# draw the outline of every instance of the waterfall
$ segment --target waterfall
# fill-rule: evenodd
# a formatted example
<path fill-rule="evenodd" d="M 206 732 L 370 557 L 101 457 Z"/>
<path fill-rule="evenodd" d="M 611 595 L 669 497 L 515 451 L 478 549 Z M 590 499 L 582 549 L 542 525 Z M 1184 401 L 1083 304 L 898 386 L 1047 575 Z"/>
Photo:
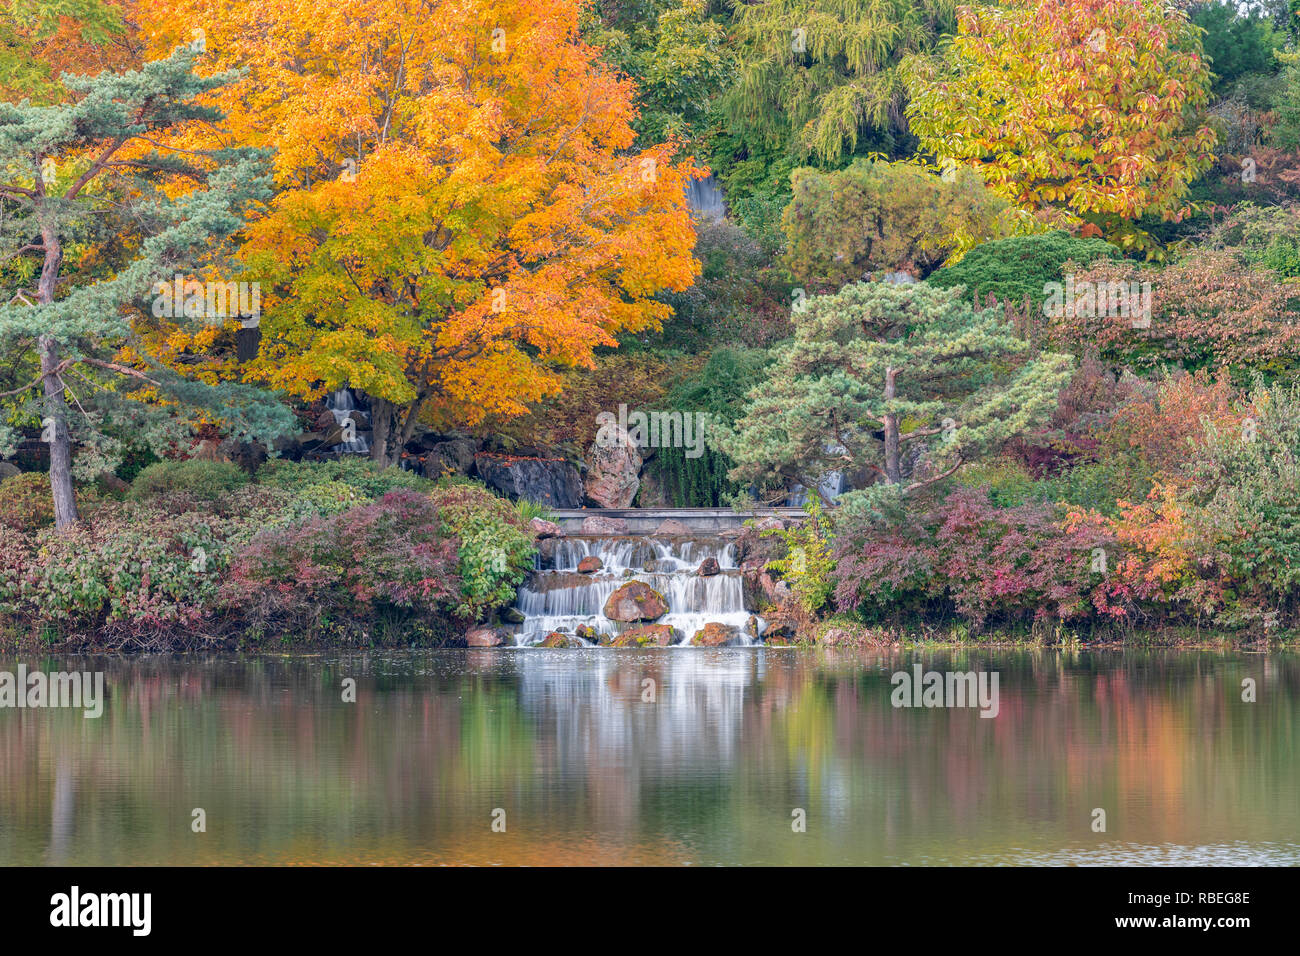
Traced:
<path fill-rule="evenodd" d="M 580 626 L 594 627 L 597 632 L 612 635 L 639 625 L 616 622 L 603 615 L 604 604 L 617 589 L 634 580 L 650 585 L 666 599 L 670 611 L 651 623 L 669 625 L 677 631 L 676 644 L 685 645 L 708 623 L 719 623 L 737 628 L 744 644 L 756 643 L 762 623 L 745 608 L 742 578 L 733 544 L 714 537 L 664 538 L 625 536 L 572 537 L 555 539 L 551 552 L 537 557 L 535 568 L 519 590 L 515 607 L 525 618 L 514 638 L 518 646 L 537 644 L 553 630 L 574 636 Z M 578 573 L 579 562 L 588 557 L 599 558 L 603 566 L 593 574 Z M 719 573 L 707 577 L 696 574 L 700 563 L 710 557 L 718 561 Z"/>
<path fill-rule="evenodd" d="M 326 406 L 333 415 L 337 424 L 344 425 L 355 412 L 368 421 L 370 414 L 357 408 L 351 390 L 347 388 L 340 388 L 326 399 Z M 337 446 L 341 453 L 367 454 L 370 450 L 368 439 L 358 433 L 353 440 L 340 442 Z"/>
<path fill-rule="evenodd" d="M 819 477 L 818 486 L 823 499 L 832 501 L 843 493 L 845 481 L 842 472 L 837 470 L 825 473 Z M 804 486 L 795 484 L 786 500 L 790 506 L 801 507 L 807 505 L 809 498 L 809 492 Z"/>
<path fill-rule="evenodd" d="M 691 179 L 686 188 L 686 197 L 689 210 L 697 217 L 721 219 L 725 217 L 725 208 L 721 189 L 715 177 L 711 174 L 701 179 Z"/>
<path fill-rule="evenodd" d="M 846 490 L 845 476 L 841 470 L 829 470 L 818 477 L 817 486 L 823 500 L 832 501 Z M 795 485 L 787 499 L 787 503 L 793 506 L 802 507 L 808 503 L 809 491 L 802 485 Z M 828 456 L 842 456 L 847 454 L 847 449 L 836 442 L 827 442 L 824 446 Z"/>

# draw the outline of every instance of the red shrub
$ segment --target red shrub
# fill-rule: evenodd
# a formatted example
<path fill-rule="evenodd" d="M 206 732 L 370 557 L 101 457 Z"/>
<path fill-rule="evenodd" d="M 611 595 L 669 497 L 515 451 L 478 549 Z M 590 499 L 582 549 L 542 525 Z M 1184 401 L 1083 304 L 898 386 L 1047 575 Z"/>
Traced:
<path fill-rule="evenodd" d="M 988 621 L 1023 622 L 1084 617 L 1098 608 L 1104 574 L 1093 570 L 1099 552 L 1104 553 L 1110 541 L 1102 530 L 1092 526 L 1066 527 L 1055 507 L 1034 504 L 1002 509 L 992 506 L 984 489 L 963 489 L 932 505 L 904 525 L 884 526 L 865 524 L 842 529 L 836 544 L 836 600 L 840 611 L 860 611 L 870 616 L 896 613 L 955 612 L 979 629 Z"/>
<path fill-rule="evenodd" d="M 226 599 L 254 614 L 316 617 L 340 613 L 367 618 L 385 606 L 412 610 L 420 614 L 434 614 L 442 603 L 456 600 L 459 588 L 457 541 L 440 535 L 438 510 L 427 496 L 407 489 L 387 492 L 381 500 L 338 514 L 260 533 L 232 560 L 232 581 Z"/>

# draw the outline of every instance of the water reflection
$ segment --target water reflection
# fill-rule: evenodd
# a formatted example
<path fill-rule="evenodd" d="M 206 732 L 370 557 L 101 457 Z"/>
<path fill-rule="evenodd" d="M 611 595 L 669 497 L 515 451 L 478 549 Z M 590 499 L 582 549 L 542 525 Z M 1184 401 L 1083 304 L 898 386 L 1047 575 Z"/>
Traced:
<path fill-rule="evenodd" d="M 761 648 L 644 650 L 494 650 L 272 657 L 178 657 L 26 660 L 30 669 L 104 669 L 108 700 L 103 718 L 86 721 L 78 711 L 0 709 L 0 862 L 9 863 L 783 863 L 1300 863 L 1299 661 L 1295 656 L 1205 652 L 1096 652 L 817 653 Z M 1001 701 L 997 719 L 981 719 L 975 709 L 893 709 L 889 676 L 919 660 L 926 668 L 999 671 Z M 1240 701 L 1245 676 L 1259 682 L 1258 703 Z M 1107 833 L 1091 832 L 1093 808 L 1106 810 Z M 207 833 L 190 831 L 195 807 L 206 811 Z M 807 811 L 807 833 L 791 831 L 794 809 Z M 343 702 L 343 680 L 356 679 L 357 703 Z M 491 830 L 496 809 L 505 810 L 506 832 Z"/>

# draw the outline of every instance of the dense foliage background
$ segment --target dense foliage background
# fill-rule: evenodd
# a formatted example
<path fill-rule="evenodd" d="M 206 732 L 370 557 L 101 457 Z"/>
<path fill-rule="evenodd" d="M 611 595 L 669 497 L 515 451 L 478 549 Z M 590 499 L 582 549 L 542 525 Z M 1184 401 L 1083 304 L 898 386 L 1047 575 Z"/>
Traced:
<path fill-rule="evenodd" d="M 598 413 L 626 405 L 709 417 L 703 454 L 668 446 L 643 455 L 637 505 L 708 506 L 790 500 L 835 478 L 812 528 L 783 542 L 769 571 L 790 581 L 808 619 L 953 622 L 974 632 L 1211 625 L 1275 634 L 1300 625 L 1300 374 L 1300 20 L 1291 4 L 1106 0 L 589 0 L 276 4 L 270 0 L 17 0 L 0 5 L 0 278 L 0 614 L 12 628 L 137 640 L 151 628 L 344 633 L 415 621 L 430 633 L 495 615 L 532 562 L 531 503 L 508 503 L 469 478 L 473 460 L 439 483 L 408 469 L 412 451 L 454 442 L 518 457 L 589 467 Z M 160 315 L 145 290 L 174 275 L 261 283 L 263 314 L 250 358 L 240 320 Z M 323 400 L 344 385 L 370 396 L 372 461 L 308 461 L 287 436 L 332 422 Z M 167 89 L 169 108 L 132 127 L 152 88 Z"/>

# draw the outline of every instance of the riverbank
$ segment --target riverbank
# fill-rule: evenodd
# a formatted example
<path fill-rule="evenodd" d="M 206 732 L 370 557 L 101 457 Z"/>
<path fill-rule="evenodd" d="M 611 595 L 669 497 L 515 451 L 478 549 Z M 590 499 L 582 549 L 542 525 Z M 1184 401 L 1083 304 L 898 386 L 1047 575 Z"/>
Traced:
<path fill-rule="evenodd" d="M 812 503 L 806 515 L 767 515 L 735 528 L 696 530 L 670 519 L 648 534 L 632 534 L 618 520 L 592 513 L 576 534 L 567 534 L 527 501 L 510 502 L 469 478 L 430 479 L 352 459 L 316 463 L 270 462 L 250 473 L 231 463 L 189 459 L 152 464 L 124 490 L 83 489 L 83 519 L 70 529 L 54 530 L 45 476 L 28 472 L 0 482 L 0 648 L 24 652 L 260 650 L 542 645 L 553 646 L 779 645 L 801 647 L 986 646 L 1262 647 L 1295 645 L 1298 633 L 1264 613 L 1235 629 L 1195 627 L 1175 604 L 1130 595 L 1117 604 L 1104 571 L 1091 570 L 1093 538 L 1085 537 L 1044 557 L 1027 535 L 994 537 L 980 521 L 943 530 L 944 558 L 923 581 L 875 576 L 872 564 L 890 556 L 877 530 L 834 521 Z M 851 591 L 850 612 L 832 610 L 844 590 Z"/>
<path fill-rule="evenodd" d="M 65 635 L 53 641 L 10 620 L 0 635 L 0 654 L 132 654 L 229 652 L 252 653 L 313 653 L 416 650 L 560 650 L 570 645 L 514 645 L 505 641 L 486 647 L 469 647 L 464 624 L 451 618 L 436 622 L 396 620 L 369 627 L 349 627 L 318 635 L 280 633 L 242 628 L 234 618 L 224 626 L 216 621 L 212 629 L 158 632 L 152 635 L 107 632 Z M 1288 631 L 1266 636 L 1184 628 L 1123 632 L 1113 629 L 1057 632 L 1046 636 L 997 630 L 971 635 L 964 627 L 919 623 L 911 627 L 886 628 L 840 623 L 823 624 L 815 635 L 729 646 L 741 648 L 766 648 L 804 652 L 822 649 L 874 650 L 934 650 L 983 648 L 1001 650 L 1059 649 L 1090 650 L 1233 650 L 1257 652 L 1300 650 L 1300 633 Z M 650 644 L 606 642 L 581 644 L 592 651 L 706 650 L 686 643 L 668 647 Z"/>

